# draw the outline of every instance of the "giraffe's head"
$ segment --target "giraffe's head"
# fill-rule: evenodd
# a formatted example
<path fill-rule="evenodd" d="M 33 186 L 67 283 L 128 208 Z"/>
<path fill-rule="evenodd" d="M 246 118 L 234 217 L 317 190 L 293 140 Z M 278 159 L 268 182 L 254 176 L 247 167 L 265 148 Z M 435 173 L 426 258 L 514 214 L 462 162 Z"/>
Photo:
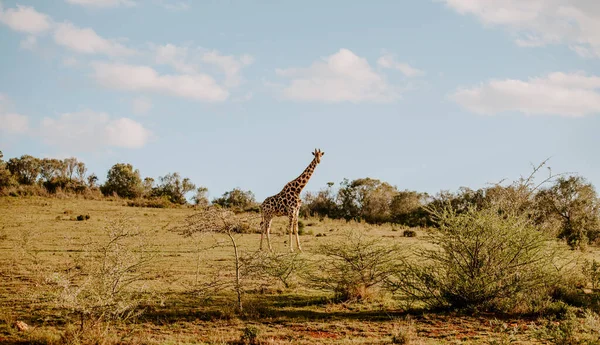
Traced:
<path fill-rule="evenodd" d="M 317 164 L 321 162 L 320 161 L 321 158 L 324 154 L 324 152 L 319 149 L 314 149 L 316 150 L 312 153 L 315 157 L 316 162 Z"/>

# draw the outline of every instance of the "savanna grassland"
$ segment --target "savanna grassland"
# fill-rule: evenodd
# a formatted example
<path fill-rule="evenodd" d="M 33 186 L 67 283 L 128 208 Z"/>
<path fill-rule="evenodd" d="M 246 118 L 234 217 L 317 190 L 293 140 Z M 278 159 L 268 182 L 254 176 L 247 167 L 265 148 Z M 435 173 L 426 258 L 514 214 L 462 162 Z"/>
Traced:
<path fill-rule="evenodd" d="M 387 261 L 406 256 L 417 248 L 432 248 L 424 229 L 415 228 L 415 237 L 404 237 L 404 228 L 387 224 L 379 225 L 314 218 L 302 219 L 304 229 L 300 239 L 304 252 L 296 256 L 287 253 L 286 218 L 277 218 L 272 227 L 275 255 L 282 255 L 278 266 L 257 264 L 269 254 L 257 254 L 260 233 L 232 233 L 232 237 L 218 232 L 196 233 L 186 237 L 175 231 L 199 210 L 189 207 L 159 209 L 127 206 L 124 200 L 86 200 L 82 198 L 1 197 L 0 205 L 0 342 L 51 344 L 69 343 L 206 344 L 479 344 L 537 343 L 595 344 L 600 342 L 600 317 L 595 313 L 596 293 L 592 267 L 583 275 L 580 262 L 598 256 L 598 249 L 591 245 L 586 251 L 569 251 L 567 261 L 576 262 L 569 267 L 573 276 L 561 293 L 529 303 L 526 307 L 491 310 L 436 308 L 383 287 L 383 279 L 355 294 L 358 298 L 339 299 L 339 292 L 314 276 L 324 273 L 336 278 L 337 266 L 331 271 L 318 264 L 328 263 L 323 247 L 344 244 L 350 233 L 361 234 L 360 242 L 395 247 L 381 256 Z M 235 282 L 235 260 L 231 238 L 235 240 L 241 258 L 240 281 Z M 302 273 L 305 267 L 321 267 L 320 272 Z M 254 225 L 256 214 L 249 214 L 249 224 Z"/>

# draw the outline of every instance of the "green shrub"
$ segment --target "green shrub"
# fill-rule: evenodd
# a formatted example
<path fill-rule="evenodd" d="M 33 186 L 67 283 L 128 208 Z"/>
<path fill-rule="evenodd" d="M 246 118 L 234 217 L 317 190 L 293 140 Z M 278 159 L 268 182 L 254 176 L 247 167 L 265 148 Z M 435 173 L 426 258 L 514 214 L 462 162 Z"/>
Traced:
<path fill-rule="evenodd" d="M 386 244 L 382 238 L 370 238 L 361 231 L 347 231 L 341 238 L 337 237 L 333 240 L 322 243 L 317 248 L 318 257 L 307 270 L 305 277 L 313 287 L 334 292 L 334 298 L 339 301 L 351 301 L 367 299 L 373 295 L 377 287 L 396 270 L 399 262 L 400 250 L 397 246 Z"/>
<path fill-rule="evenodd" d="M 586 278 L 591 284 L 593 289 L 599 288 L 600 284 L 600 265 L 595 259 L 594 261 L 590 262 L 586 260 L 584 263 L 582 268 L 582 272 Z"/>
<path fill-rule="evenodd" d="M 253 326 L 248 326 L 246 327 L 245 327 L 242 334 L 240 338 L 241 343 L 247 345 L 252 345 L 259 344 L 258 338 L 259 334 L 259 330 L 257 327 Z"/>
<path fill-rule="evenodd" d="M 545 343 L 564 345 L 587 344 L 598 344 L 598 334 L 600 331 L 600 319 L 597 314 L 588 310 L 579 310 L 572 307 L 568 307 L 566 313 L 558 320 L 551 317 L 539 320 L 531 329 L 532 336 Z"/>
<path fill-rule="evenodd" d="M 510 299 L 520 293 L 532 294 L 536 291 L 556 283 L 560 279 L 559 253 L 564 253 L 564 246 L 560 246 L 550 236 L 534 227 L 525 216 L 510 214 L 500 214 L 495 210 L 489 209 L 477 210 L 470 208 L 460 214 L 448 207 L 434 214 L 439 229 L 431 230 L 431 236 L 427 239 L 435 248 L 418 251 L 415 260 L 407 262 L 388 282 L 390 287 L 416 299 L 422 300 L 431 306 L 440 306 L 458 308 L 491 308 L 504 298 Z"/>

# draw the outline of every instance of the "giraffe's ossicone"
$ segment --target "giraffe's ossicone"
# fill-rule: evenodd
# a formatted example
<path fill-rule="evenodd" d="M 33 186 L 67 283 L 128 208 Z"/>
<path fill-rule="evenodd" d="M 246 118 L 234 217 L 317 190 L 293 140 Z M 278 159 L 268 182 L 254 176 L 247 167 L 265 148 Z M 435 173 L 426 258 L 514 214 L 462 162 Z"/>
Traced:
<path fill-rule="evenodd" d="M 319 148 L 313 152 L 314 158 L 302 174 L 295 179 L 287 183 L 281 191 L 277 194 L 269 197 L 264 200 L 260 207 L 262 216 L 261 227 L 261 236 L 260 249 L 262 250 L 264 234 L 266 234 L 269 250 L 273 250 L 270 240 L 270 231 L 272 219 L 278 216 L 287 216 L 289 219 L 289 237 L 290 251 L 293 251 L 292 238 L 295 233 L 296 243 L 299 250 L 302 251 L 300 244 L 298 233 L 298 217 L 300 208 L 302 203 L 300 195 L 303 188 L 305 187 L 313 173 L 315 168 L 320 163 L 321 157 L 325 154 Z"/>

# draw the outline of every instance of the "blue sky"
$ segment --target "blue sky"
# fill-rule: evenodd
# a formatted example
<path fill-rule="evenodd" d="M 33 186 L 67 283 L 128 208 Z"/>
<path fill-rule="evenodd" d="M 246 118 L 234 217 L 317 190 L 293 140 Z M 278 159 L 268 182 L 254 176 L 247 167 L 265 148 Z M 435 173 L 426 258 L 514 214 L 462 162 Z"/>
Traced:
<path fill-rule="evenodd" d="M 252 190 L 259 201 L 279 191 L 285 183 L 299 175 L 312 159 L 311 151 L 319 147 L 326 153 L 305 190 L 319 190 L 329 181 L 367 177 L 378 178 L 404 189 L 435 193 L 443 189 L 454 191 L 461 186 L 478 188 L 505 178 L 512 180 L 531 172 L 531 166 L 549 157 L 553 172 L 577 172 L 598 187 L 600 183 L 600 135 L 600 3 L 595 0 L 485 0 L 329 1 L 213 1 L 115 0 L 0 1 L 0 147 L 6 158 L 29 154 L 40 157 L 77 157 L 103 180 L 110 166 L 119 162 L 132 163 L 144 176 L 157 177 L 176 171 L 209 189 L 211 199 L 235 187 Z"/>

